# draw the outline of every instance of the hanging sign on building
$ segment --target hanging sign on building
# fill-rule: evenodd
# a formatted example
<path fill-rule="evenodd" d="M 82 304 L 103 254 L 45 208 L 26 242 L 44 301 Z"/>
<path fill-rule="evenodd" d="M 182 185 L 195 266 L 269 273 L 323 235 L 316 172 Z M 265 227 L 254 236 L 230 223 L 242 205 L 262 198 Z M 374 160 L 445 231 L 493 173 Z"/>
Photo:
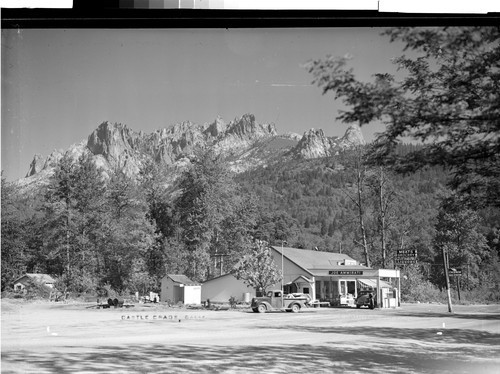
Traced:
<path fill-rule="evenodd" d="M 329 273 L 329 275 L 363 275 L 363 271 L 357 270 L 330 270 Z"/>

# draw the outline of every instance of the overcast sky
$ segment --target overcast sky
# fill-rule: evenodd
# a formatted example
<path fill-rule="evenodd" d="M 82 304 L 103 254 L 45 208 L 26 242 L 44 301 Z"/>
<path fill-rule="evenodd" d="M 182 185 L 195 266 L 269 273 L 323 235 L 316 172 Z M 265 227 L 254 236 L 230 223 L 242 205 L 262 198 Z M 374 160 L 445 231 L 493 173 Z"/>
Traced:
<path fill-rule="evenodd" d="M 274 122 L 279 133 L 294 132 L 301 134 L 311 128 L 322 128 L 328 136 L 342 136 L 348 126 L 335 120 L 342 105 L 334 102 L 332 94 L 323 96 L 320 88 L 311 85 L 312 76 L 300 66 L 309 60 L 324 57 L 328 54 L 342 56 L 348 53 L 354 56 L 351 64 L 361 79 L 368 79 L 376 72 L 395 72 L 390 59 L 402 54 L 401 45 L 389 43 L 388 38 L 378 35 L 383 29 L 365 28 L 343 28 L 339 29 L 254 29 L 108 30 L 2 30 L 2 170 L 9 181 L 24 176 L 35 153 L 46 156 L 55 149 L 66 149 L 72 144 L 85 139 L 104 121 L 124 123 L 135 131 L 151 132 L 187 120 L 201 124 L 212 121 L 219 115 L 227 122 L 246 113 L 253 113 L 259 123 Z M 380 126 L 362 127 L 365 138 L 370 141 Z"/>

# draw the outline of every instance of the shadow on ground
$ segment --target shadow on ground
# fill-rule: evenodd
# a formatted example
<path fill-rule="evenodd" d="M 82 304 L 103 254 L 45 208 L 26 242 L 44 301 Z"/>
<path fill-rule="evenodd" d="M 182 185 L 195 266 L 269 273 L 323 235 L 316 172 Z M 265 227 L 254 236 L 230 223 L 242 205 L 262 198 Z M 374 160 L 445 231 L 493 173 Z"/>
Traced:
<path fill-rule="evenodd" d="M 19 351 L 2 354 L 3 373 L 63 373 L 86 372 L 150 373 L 296 373 L 302 372 L 313 373 L 452 373 L 469 373 L 473 372 L 492 373 L 498 368 L 498 362 L 493 360 L 477 362 L 471 361 L 460 352 L 441 352 L 421 346 L 403 347 L 376 345 L 367 350 L 366 345 L 358 346 L 332 342 L 320 346 L 308 345 L 252 346 L 228 346 L 184 345 L 174 346 L 158 344 L 125 347 L 121 346 L 83 347 L 66 347 L 64 354 L 58 352 L 38 353 Z"/>
<path fill-rule="evenodd" d="M 447 313 L 425 312 L 414 313 L 408 312 L 409 313 L 403 312 L 398 312 L 397 316 L 406 317 L 413 317 L 436 318 L 450 318 L 465 319 L 476 320 L 493 321 L 497 320 L 500 321 L 500 314 L 492 313 Z"/>
<path fill-rule="evenodd" d="M 495 347 L 500 347 L 500 334 L 491 333 L 486 331 L 462 329 L 434 328 L 425 329 L 423 328 L 393 328 L 389 327 L 341 326 L 332 327 L 310 326 L 303 325 L 299 326 L 292 326 L 289 325 L 281 327 L 274 327 L 278 329 L 293 330 L 298 331 L 315 333 L 338 334 L 344 334 L 354 336 L 364 336 L 373 338 L 388 339 L 409 339 L 424 342 L 440 342 L 450 344 L 477 344 Z"/>

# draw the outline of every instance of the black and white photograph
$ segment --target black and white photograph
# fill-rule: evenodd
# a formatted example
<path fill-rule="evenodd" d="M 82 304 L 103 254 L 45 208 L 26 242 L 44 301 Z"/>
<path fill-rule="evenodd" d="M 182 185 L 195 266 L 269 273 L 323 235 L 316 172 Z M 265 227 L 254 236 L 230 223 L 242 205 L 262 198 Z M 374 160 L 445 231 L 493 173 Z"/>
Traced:
<path fill-rule="evenodd" d="M 301 27 L 168 27 L 8 27 L 2 29 L 1 206 L 1 373 L 498 373 L 500 358 L 500 24 L 398 25 L 315 27 L 311 20 Z"/>

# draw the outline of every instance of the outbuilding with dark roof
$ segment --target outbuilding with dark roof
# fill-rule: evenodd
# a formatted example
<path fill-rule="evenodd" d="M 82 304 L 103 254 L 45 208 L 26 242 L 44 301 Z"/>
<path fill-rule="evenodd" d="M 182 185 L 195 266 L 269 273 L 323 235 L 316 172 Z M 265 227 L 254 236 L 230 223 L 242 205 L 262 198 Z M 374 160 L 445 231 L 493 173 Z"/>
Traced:
<path fill-rule="evenodd" d="M 41 273 L 27 273 L 22 276 L 18 278 L 14 281 L 14 290 L 18 292 L 22 292 L 29 289 L 33 284 L 42 285 L 50 288 L 54 288 L 55 281 L 50 275 Z"/>

